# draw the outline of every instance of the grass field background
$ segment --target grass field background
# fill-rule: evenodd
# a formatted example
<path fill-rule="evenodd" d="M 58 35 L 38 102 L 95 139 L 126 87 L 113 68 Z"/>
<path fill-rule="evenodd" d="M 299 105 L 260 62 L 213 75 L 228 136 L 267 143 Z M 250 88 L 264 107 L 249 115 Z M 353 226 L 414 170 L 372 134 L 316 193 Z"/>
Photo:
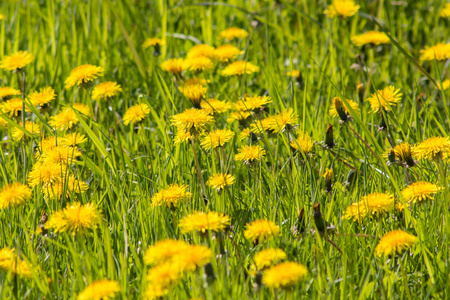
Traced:
<path fill-rule="evenodd" d="M 26 113 L 26 120 L 47 121 L 67 104 L 84 103 L 91 107 L 92 117 L 76 126 L 74 131 L 85 134 L 89 140 L 81 146 L 82 154 L 70 171 L 90 187 L 85 193 L 50 201 L 35 187 L 31 201 L 20 207 L 0 210 L 0 247 L 16 248 L 22 259 L 41 269 L 28 279 L 0 271 L 0 296 L 5 299 L 74 299 L 91 281 L 106 278 L 120 282 L 119 299 L 140 299 L 144 295 L 147 267 L 143 260 L 145 250 L 159 240 L 170 238 L 206 245 L 213 250 L 214 281 L 208 280 L 203 269 L 188 274 L 167 294 L 167 299 L 298 299 L 303 298 L 348 299 L 445 299 L 449 297 L 449 198 L 446 160 L 442 171 L 434 162 L 423 160 L 410 173 L 413 181 L 429 181 L 444 188 L 431 201 L 396 214 L 366 219 L 360 223 L 341 219 L 348 205 L 373 192 L 391 192 L 400 203 L 405 203 L 400 193 L 406 186 L 404 169 L 398 166 L 387 166 L 384 154 L 391 147 L 384 131 L 378 131 L 380 115 L 371 112 L 366 99 L 378 89 L 391 85 L 401 89 L 403 100 L 388 113 L 389 124 L 388 133 L 394 143 L 407 142 L 413 145 L 432 137 L 450 135 L 448 92 L 439 91 L 441 84 L 448 76 L 448 61 L 419 61 L 420 49 L 449 40 L 449 19 L 439 17 L 446 1 L 360 1 L 359 13 L 349 18 L 328 18 L 323 13 L 330 1 L 230 1 L 224 2 L 99 0 L 95 1 L 1 1 L 0 58 L 22 49 L 30 51 L 36 58 L 25 68 L 26 94 L 45 86 L 52 86 L 57 95 L 46 110 Z M 327 124 L 334 124 L 335 153 L 360 172 L 354 187 L 348 190 L 344 184 L 351 169 L 317 143 L 311 154 L 305 157 L 292 151 L 288 143 L 296 134 L 287 132 L 271 135 L 261 134 L 257 143 L 267 151 L 266 157 L 253 168 L 233 159 L 239 148 L 249 142 L 238 140 L 238 122 L 227 122 L 228 113 L 217 116 L 211 128 L 229 128 L 237 134 L 225 147 L 226 161 L 219 162 L 214 152 L 206 151 L 196 145 L 202 180 L 198 177 L 192 146 L 186 143 L 175 145 L 173 141 L 176 130 L 170 118 L 192 106 L 177 88 L 179 82 L 159 67 L 167 58 L 182 57 L 196 44 L 221 45 L 218 33 L 232 25 L 249 31 L 248 38 L 232 43 L 245 52 L 239 57 L 260 67 L 259 73 L 237 77 L 221 76 L 222 65 L 197 76 L 208 80 L 208 97 L 234 102 L 244 95 L 270 95 L 272 101 L 265 109 L 271 115 L 290 107 L 299 115 L 296 128 L 309 134 L 316 143 L 324 141 Z M 254 254 L 270 246 L 285 250 L 288 259 L 305 265 L 310 273 L 303 282 L 288 290 L 255 287 L 255 279 L 249 273 Z M 102 212 L 102 224 L 84 235 L 36 233 L 42 211 L 49 215 L 73 201 L 95 204 Z M 1 129 L 0 186 L 17 181 L 26 183 L 26 177 L 36 162 L 35 149 L 41 139 L 27 139 L 25 166 L 22 143 L 11 139 L 12 125 Z M 97 81 L 117 81 L 124 91 L 109 101 L 92 101 L 88 89 L 64 89 L 64 82 L 74 68 L 85 63 L 105 67 L 104 76 Z M 221 239 L 181 233 L 177 225 L 181 218 L 193 212 L 210 210 L 224 213 L 231 217 L 231 229 Z M 374 250 L 383 234 L 395 229 L 401 229 L 419 237 L 413 249 L 390 259 L 376 256 Z M 173 183 L 187 184 L 193 197 L 176 210 L 151 206 L 151 199 L 155 193 Z M 337 96 L 360 103 L 361 114 L 352 113 L 350 125 L 379 156 L 379 161 L 355 134 L 328 113 L 332 98 Z M 242 235 L 247 223 L 259 219 L 272 220 L 281 228 L 280 236 L 256 246 Z M 339 234 L 330 237 L 342 252 L 318 235 L 309 234 L 314 226 L 313 203 L 320 203 L 324 218 L 335 225 Z M 396 42 L 386 45 L 357 47 L 352 44 L 351 37 L 369 30 L 387 31 Z M 144 102 L 150 106 L 150 115 L 135 126 L 124 125 L 122 118 L 128 107 Z M 237 181 L 223 193 L 202 185 L 213 173 L 228 171 Z M 305 212 L 307 234 L 294 237 L 291 230 L 302 207 Z M 151 48 L 143 49 L 142 44 L 147 37 L 159 37 L 165 42 L 158 57 Z M 0 86 L 19 87 L 16 73 L 1 70 Z M 326 194 L 322 175 L 326 168 L 334 168 L 333 191 Z M 296 69 L 303 75 L 300 83 L 285 73 Z M 55 133 L 44 125 L 43 135 L 51 137 Z"/>

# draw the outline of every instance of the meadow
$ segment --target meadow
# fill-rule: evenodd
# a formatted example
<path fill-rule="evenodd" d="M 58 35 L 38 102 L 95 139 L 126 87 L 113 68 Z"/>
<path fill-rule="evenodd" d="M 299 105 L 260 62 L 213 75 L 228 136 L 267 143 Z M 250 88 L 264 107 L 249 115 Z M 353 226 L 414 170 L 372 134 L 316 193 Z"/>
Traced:
<path fill-rule="evenodd" d="M 393 1 L 316 0 L 191 1 L 187 0 L 71 0 L 65 1 L 9 0 L 0 2 L 0 299 L 448 299 L 450 295 L 450 209 L 449 178 L 450 4 L 440 0 Z"/>

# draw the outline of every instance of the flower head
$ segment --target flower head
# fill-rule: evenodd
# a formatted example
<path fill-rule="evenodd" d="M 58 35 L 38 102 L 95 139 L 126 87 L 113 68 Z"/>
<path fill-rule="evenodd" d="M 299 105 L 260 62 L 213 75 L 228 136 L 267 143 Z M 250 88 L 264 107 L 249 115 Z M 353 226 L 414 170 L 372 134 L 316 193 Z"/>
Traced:
<path fill-rule="evenodd" d="M 57 181 L 47 185 L 47 186 L 43 187 L 41 191 L 44 195 L 46 199 L 60 199 L 63 194 L 66 199 L 69 195 L 78 194 L 84 193 L 88 188 L 88 186 L 85 182 L 78 180 L 74 175 L 64 176 L 63 180 Z"/>
<path fill-rule="evenodd" d="M 215 99 L 209 99 L 201 101 L 200 105 L 202 109 L 206 111 L 208 114 L 213 115 L 217 113 L 223 113 L 227 111 L 231 108 L 231 106 L 228 102 Z"/>
<path fill-rule="evenodd" d="M 271 98 L 268 96 L 255 96 L 251 97 L 246 97 L 242 99 L 235 103 L 235 108 L 240 111 L 251 111 L 262 108 L 266 105 L 272 102 Z"/>
<path fill-rule="evenodd" d="M 9 87 L 4 87 L 0 88 L 0 99 L 5 99 L 11 96 L 16 96 L 21 94 L 21 92 L 20 90 Z"/>
<path fill-rule="evenodd" d="M 352 204 L 347 208 L 344 214 L 343 219 L 352 219 L 356 221 L 360 221 L 364 218 L 374 215 L 381 215 L 390 212 L 394 210 L 394 198 L 392 194 L 378 193 L 373 193 L 366 196 L 362 197 L 360 201 Z"/>
<path fill-rule="evenodd" d="M 450 17 L 450 3 L 446 3 L 444 8 L 441 10 L 440 15 L 441 17 L 446 18 Z"/>
<path fill-rule="evenodd" d="M 174 75 L 179 75 L 183 71 L 185 64 L 184 60 L 181 58 L 172 58 L 174 59 L 169 59 L 161 64 L 161 69 Z"/>
<path fill-rule="evenodd" d="M 102 67 L 86 64 L 77 67 L 71 71 L 70 76 L 66 79 L 65 84 L 65 88 L 68 89 L 76 85 L 84 87 L 88 87 L 92 86 L 94 80 L 99 76 L 103 76 L 104 68 Z"/>
<path fill-rule="evenodd" d="M 283 260 L 287 257 L 285 252 L 281 249 L 275 248 L 268 248 L 270 249 L 265 249 L 259 252 L 255 255 L 253 261 L 254 259 L 253 269 L 258 270 L 262 270 L 274 264 Z"/>
<path fill-rule="evenodd" d="M 190 71 L 196 72 L 207 71 L 212 70 L 214 66 L 212 60 L 208 57 L 202 56 L 198 56 L 200 57 L 195 57 L 189 58 L 184 61 L 184 65 L 183 68 Z"/>
<path fill-rule="evenodd" d="M 185 272 L 195 271 L 197 268 L 202 267 L 211 261 L 213 255 L 212 251 L 208 247 L 200 245 L 192 245 L 188 247 L 182 252 L 178 254 L 173 257 L 173 263 L 178 266 L 179 266 L 182 271 Z"/>
<path fill-rule="evenodd" d="M 214 57 L 218 60 L 222 62 L 227 62 L 234 59 L 236 57 L 242 53 L 239 49 L 234 46 L 226 44 L 221 46 L 217 47 L 214 52 Z"/>
<path fill-rule="evenodd" d="M 61 143 L 66 146 L 72 147 L 76 147 L 77 146 L 80 144 L 85 143 L 87 140 L 86 136 L 83 134 L 78 133 L 74 132 L 76 133 L 68 133 L 64 136 L 62 141 Z"/>
<path fill-rule="evenodd" d="M 207 93 L 207 88 L 206 88 L 199 84 L 195 84 L 197 85 L 190 85 L 186 87 L 183 88 L 183 93 L 192 103 L 195 107 L 199 108 L 201 102 L 205 97 L 206 91 Z"/>
<path fill-rule="evenodd" d="M 306 133 L 300 131 L 299 133 L 298 131 L 298 135 L 297 139 L 293 140 L 290 141 L 290 145 L 294 150 L 301 151 L 306 154 L 310 153 L 313 148 L 314 144 L 314 143 L 310 136 Z"/>
<path fill-rule="evenodd" d="M 219 36 L 220 38 L 225 40 L 242 39 L 246 38 L 248 36 L 248 32 L 246 30 L 239 28 L 235 27 L 231 27 L 229 28 L 224 30 L 220 32 Z"/>
<path fill-rule="evenodd" d="M 179 204 L 179 203 L 192 197 L 191 193 L 187 191 L 188 186 L 184 185 L 172 184 L 165 189 L 160 191 L 153 196 L 151 200 L 152 200 L 152 206 L 158 206 L 165 205 L 170 208 L 176 208 Z"/>
<path fill-rule="evenodd" d="M 247 224 L 244 233 L 244 237 L 254 242 L 257 241 L 261 243 L 274 237 L 278 235 L 281 229 L 272 221 L 268 220 L 257 220 Z"/>
<path fill-rule="evenodd" d="M 12 71 L 17 69 L 21 69 L 33 61 L 34 57 L 30 52 L 26 51 L 19 51 L 8 56 L 4 56 L 2 60 L 0 62 L 0 68 L 8 71 Z"/>
<path fill-rule="evenodd" d="M 398 144 L 391 150 L 394 152 L 395 157 L 400 163 L 408 165 L 409 167 L 413 167 L 415 164 L 413 157 L 413 150 L 410 144 L 406 142 Z"/>
<path fill-rule="evenodd" d="M 375 249 L 375 253 L 379 256 L 393 255 L 397 253 L 401 253 L 403 251 L 412 247 L 417 241 L 417 237 L 406 232 L 401 230 L 395 230 L 390 232 L 383 236 L 378 244 Z"/>
<path fill-rule="evenodd" d="M 206 111 L 194 108 L 186 110 L 182 113 L 172 116 L 172 125 L 176 126 L 180 131 L 190 132 L 192 129 L 196 132 L 201 132 L 205 126 L 213 121 L 213 117 L 209 115 Z"/>
<path fill-rule="evenodd" d="M 431 137 L 420 143 L 413 148 L 413 152 L 415 157 L 416 157 L 420 160 L 425 159 L 431 159 L 435 160 L 443 157 L 447 157 L 450 153 L 450 139 L 447 137 Z"/>
<path fill-rule="evenodd" d="M 292 129 L 294 125 L 298 122 L 298 115 L 290 108 L 288 108 L 273 116 L 270 120 L 271 120 L 269 124 L 269 130 L 270 130 L 277 133 L 278 132 L 283 132 L 287 129 Z"/>
<path fill-rule="evenodd" d="M 212 188 L 217 190 L 218 191 L 222 190 L 223 189 L 227 186 L 228 186 L 232 185 L 235 181 L 235 177 L 229 174 L 225 174 L 219 173 L 211 176 L 208 180 L 206 184 Z"/>
<path fill-rule="evenodd" d="M 151 268 L 148 272 L 146 278 L 148 285 L 146 292 L 146 296 L 150 299 L 156 299 L 165 295 L 169 292 L 170 287 L 176 284 L 182 277 L 182 271 L 179 265 L 176 264 L 171 261 L 159 264 Z"/>
<path fill-rule="evenodd" d="M 189 50 L 187 54 L 187 59 L 192 60 L 190 59 L 201 57 L 211 58 L 210 59 L 214 58 L 214 54 L 215 48 L 211 46 L 204 44 L 199 44 L 201 45 L 196 45 Z"/>
<path fill-rule="evenodd" d="M 447 90 L 450 86 L 450 79 L 447 79 L 442 82 L 442 87 L 439 88 L 443 91 Z"/>
<path fill-rule="evenodd" d="M 78 118 L 72 109 L 68 108 L 62 111 L 56 115 L 51 117 L 49 123 L 52 127 L 57 129 L 58 130 L 66 130 L 70 129 L 75 125 L 79 123 L 79 119 Z"/>
<path fill-rule="evenodd" d="M 146 49 L 150 47 L 152 47 L 157 45 L 161 46 L 166 44 L 165 43 L 162 39 L 158 38 L 147 38 L 142 45 L 143 48 Z"/>
<path fill-rule="evenodd" d="M 381 112 L 381 110 L 390 111 L 392 106 L 396 104 L 401 100 L 402 94 L 399 89 L 397 89 L 393 86 L 388 86 L 382 90 L 378 90 L 367 99 L 370 103 L 372 112 Z"/>
<path fill-rule="evenodd" d="M 195 232 L 195 231 L 203 234 L 209 231 L 220 232 L 225 230 L 230 224 L 230 218 L 222 213 L 212 212 L 197 212 L 193 214 L 189 215 L 185 217 L 180 220 L 179 225 L 183 233 Z"/>
<path fill-rule="evenodd" d="M 299 282 L 304 280 L 308 274 L 308 270 L 304 265 L 293 262 L 285 262 L 279 264 L 264 271 L 262 281 L 267 287 L 272 288 L 287 288 L 293 286 Z"/>
<path fill-rule="evenodd" d="M 412 183 L 412 184 L 408 186 L 402 191 L 402 195 L 405 200 L 413 203 L 420 202 L 428 200 L 433 200 L 433 195 L 437 193 L 441 188 L 434 184 L 428 182 L 422 181 Z"/>
<path fill-rule="evenodd" d="M 117 293 L 120 292 L 120 287 L 118 282 L 105 279 L 101 280 L 95 281 L 88 286 L 77 296 L 77 300 L 103 300 L 107 299 L 114 298 Z"/>
<path fill-rule="evenodd" d="M 27 278 L 31 278 L 32 274 L 29 264 L 25 261 L 21 260 L 19 256 L 14 249 L 6 248 L 0 248 L 0 268 L 6 272 L 10 272 L 14 275 L 16 275 Z"/>
<path fill-rule="evenodd" d="M 346 104 L 342 101 L 340 97 L 335 97 L 332 99 L 332 103 L 329 110 L 329 115 L 332 117 L 338 117 L 338 115 L 343 122 L 347 121 L 350 115 L 350 110 L 348 109 Z M 357 103 L 351 100 L 348 99 L 346 100 L 350 106 L 355 112 L 359 112 L 360 110 Z"/>
<path fill-rule="evenodd" d="M 59 144 L 59 145 L 52 148 L 47 151 L 41 155 L 41 161 L 45 163 L 56 164 L 67 165 L 72 164 L 74 159 L 81 156 L 81 152 L 78 150 L 72 147 L 67 147 L 69 146 Z"/>
<path fill-rule="evenodd" d="M 181 253 L 182 254 L 185 249 L 189 246 L 186 242 L 179 240 L 170 239 L 166 239 L 157 242 L 152 246 L 147 249 L 144 256 L 144 260 L 145 264 L 150 265 L 155 265 L 167 262 L 172 260 L 174 256 Z"/>
<path fill-rule="evenodd" d="M 264 134 L 264 132 L 273 133 L 273 129 L 271 129 L 271 126 L 274 122 L 274 116 L 268 116 L 268 117 L 261 120 L 255 120 L 254 123 L 251 124 L 250 128 L 252 132 L 260 134 Z"/>
<path fill-rule="evenodd" d="M 245 123 L 247 119 L 251 116 L 251 113 L 247 111 L 238 111 L 230 113 L 229 118 L 226 120 L 229 122 L 238 121 L 241 123 Z"/>
<path fill-rule="evenodd" d="M 19 112 L 23 112 L 22 111 L 23 100 L 20 98 L 14 98 L 9 100 L 8 100 L 1 104 L 0 107 L 0 112 L 2 112 L 6 114 L 9 113 L 10 117 L 19 115 Z M 28 108 L 26 108 L 26 111 L 28 111 Z"/>
<path fill-rule="evenodd" d="M 242 161 L 247 164 L 251 164 L 256 161 L 260 160 L 265 156 L 266 152 L 261 146 L 257 145 L 253 146 L 254 145 L 250 145 L 248 146 L 244 146 L 239 149 L 239 153 L 235 155 L 235 160 Z"/>
<path fill-rule="evenodd" d="M 101 212 L 91 203 L 86 204 L 82 206 L 78 201 L 72 204 L 61 210 L 56 212 L 50 216 L 48 220 L 45 224 L 45 229 L 53 229 L 55 233 L 61 232 L 66 232 L 75 234 L 79 232 L 84 233 L 88 231 L 88 229 L 95 229 L 101 220 Z"/>
<path fill-rule="evenodd" d="M 182 144 L 182 143 L 190 141 L 193 137 L 193 136 L 190 132 L 186 132 L 182 130 L 178 130 L 174 138 L 174 144 L 177 145 Z"/>
<path fill-rule="evenodd" d="M 13 207 L 25 204 L 25 203 L 31 199 L 32 195 L 32 190 L 27 186 L 23 184 L 18 182 L 14 182 L 3 186 L 0 190 L 0 209 L 4 209 L 9 207 Z"/>
<path fill-rule="evenodd" d="M 122 90 L 121 86 L 115 82 L 108 81 L 108 82 L 99 83 L 97 86 L 95 86 L 92 92 L 92 99 L 95 100 L 107 100 L 119 94 Z"/>
<path fill-rule="evenodd" d="M 29 99 L 31 103 L 35 106 L 39 105 L 42 106 L 49 103 L 50 102 L 57 97 L 56 96 L 54 89 L 50 87 L 44 87 L 46 88 L 42 88 L 38 91 L 35 91 L 29 95 Z"/>
<path fill-rule="evenodd" d="M 58 182 L 63 178 L 65 169 L 60 165 L 53 163 L 45 163 L 40 161 L 35 164 L 31 170 L 28 175 L 28 182 L 31 187 L 37 186 L 39 185 L 46 186 L 53 183 Z"/>
<path fill-rule="evenodd" d="M 227 66 L 226 68 L 222 70 L 222 75 L 225 76 L 231 76 L 247 74 L 251 74 L 257 72 L 259 72 L 259 67 L 250 63 L 251 62 L 240 61 L 236 61 Z"/>
<path fill-rule="evenodd" d="M 381 44 L 389 44 L 390 40 L 388 36 L 383 32 L 375 31 L 369 31 L 362 34 L 354 36 L 351 39 L 352 43 L 356 46 L 362 46 L 368 44 L 378 45 Z"/>
<path fill-rule="evenodd" d="M 350 17 L 356 14 L 359 10 L 360 6 L 356 4 L 354 0 L 333 0 L 331 5 L 328 5 L 328 9 L 324 11 L 324 14 L 328 16 L 326 17 L 333 18 L 337 16 L 345 18 Z"/>
<path fill-rule="evenodd" d="M 286 75 L 294 78 L 299 78 L 300 76 L 301 75 L 299 70 L 294 70 L 287 72 Z"/>
<path fill-rule="evenodd" d="M 425 47 L 425 49 L 421 50 L 420 51 L 421 55 L 420 60 L 423 61 L 431 61 L 435 60 L 440 61 L 445 60 L 450 58 L 450 43 L 444 44 L 446 43 L 439 43 L 435 45 L 430 47 Z"/>
<path fill-rule="evenodd" d="M 202 137 L 201 144 L 202 147 L 207 150 L 214 148 L 220 147 L 224 146 L 224 144 L 231 140 L 234 136 L 234 132 L 230 130 L 226 129 L 220 130 L 222 129 L 218 129 L 213 131 L 212 131 Z"/>
<path fill-rule="evenodd" d="M 26 130 L 33 135 L 39 135 L 39 134 L 41 130 L 41 126 L 32 122 L 26 120 L 24 129 Z M 12 131 L 12 136 L 13 140 L 18 141 L 22 140 L 25 134 L 24 133 L 21 129 L 17 128 L 13 128 Z"/>
<path fill-rule="evenodd" d="M 125 113 L 123 117 L 124 123 L 125 125 L 138 123 L 139 122 L 149 115 L 150 111 L 150 109 L 147 104 L 143 103 L 142 103 L 130 107 Z"/>

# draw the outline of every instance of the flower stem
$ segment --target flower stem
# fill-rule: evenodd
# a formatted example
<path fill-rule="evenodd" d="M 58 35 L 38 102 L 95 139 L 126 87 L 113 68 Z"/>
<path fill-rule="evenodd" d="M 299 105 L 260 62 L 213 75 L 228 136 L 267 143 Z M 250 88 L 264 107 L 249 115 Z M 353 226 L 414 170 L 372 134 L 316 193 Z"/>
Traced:
<path fill-rule="evenodd" d="M 22 98 L 22 125 L 25 130 L 25 79 L 25 72 L 26 71 L 22 70 L 18 72 L 17 71 L 17 76 Z M 26 159 L 27 161 L 26 152 L 26 144 L 25 133 L 23 136 L 23 182 L 25 185 L 26 179 Z M 22 74 L 22 79 L 21 81 L 20 74 Z"/>
<path fill-rule="evenodd" d="M 375 157 L 380 163 L 381 161 L 379 157 L 374 151 L 362 137 L 347 123 L 345 123 L 349 129 L 353 132 L 356 137 L 361 140 L 368 149 Z"/>
<path fill-rule="evenodd" d="M 197 153 L 195 147 L 195 141 L 193 136 L 191 136 L 191 143 L 193 151 L 195 163 L 196 163 L 197 173 L 199 181 L 201 185 L 201 187 L 202 195 L 205 196 L 205 187 L 204 189 L 205 184 L 203 180 L 203 178 L 201 174 L 201 170 L 198 159 Z"/>

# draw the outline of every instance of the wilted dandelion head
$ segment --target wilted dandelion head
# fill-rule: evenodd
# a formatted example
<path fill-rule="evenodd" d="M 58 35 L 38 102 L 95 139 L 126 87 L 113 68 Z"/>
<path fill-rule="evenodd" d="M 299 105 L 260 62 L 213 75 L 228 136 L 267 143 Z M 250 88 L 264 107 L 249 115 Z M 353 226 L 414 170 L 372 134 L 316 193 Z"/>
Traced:
<path fill-rule="evenodd" d="M 227 111 L 231 108 L 231 106 L 228 102 L 215 99 L 209 99 L 201 101 L 200 106 L 203 110 L 205 110 L 208 114 L 213 115 L 219 113 L 223 113 Z"/>
<path fill-rule="evenodd" d="M 354 36 L 351 39 L 352 43 L 356 46 L 362 46 L 368 44 L 378 45 L 383 44 L 389 44 L 390 40 L 388 36 L 383 32 L 375 31 L 369 31 L 362 34 Z"/>
<path fill-rule="evenodd" d="M 5 99 L 12 96 L 16 96 L 21 94 L 21 92 L 20 90 L 9 87 L 1 87 L 0 90 L 0 99 Z"/>
<path fill-rule="evenodd" d="M 421 61 L 432 61 L 436 59 L 438 61 L 446 60 L 450 58 L 450 43 L 444 44 L 446 43 L 439 43 L 435 45 L 430 47 L 426 46 L 424 50 L 420 50 L 421 55 L 420 58 Z"/>
<path fill-rule="evenodd" d="M 240 161 L 244 161 L 244 163 L 248 164 L 252 164 L 252 163 L 260 160 L 265 156 L 266 152 L 261 146 L 257 145 L 249 145 L 245 146 L 242 146 L 242 147 L 238 149 L 239 153 L 235 155 L 235 160 Z"/>
<path fill-rule="evenodd" d="M 220 232 L 225 230 L 230 224 L 230 218 L 223 214 L 211 211 L 212 212 L 197 212 L 189 215 L 181 219 L 179 223 L 182 233 L 197 232 L 203 234 L 207 233 L 209 231 Z"/>
<path fill-rule="evenodd" d="M 143 103 L 129 107 L 131 108 L 128 108 L 123 117 L 124 123 L 126 125 L 131 124 L 133 125 L 141 121 L 150 114 L 150 109 L 147 104 Z"/>
<path fill-rule="evenodd" d="M 345 18 L 350 17 L 356 14 L 359 10 L 360 6 L 356 4 L 354 0 L 333 0 L 331 5 L 328 5 L 328 7 L 324 12 L 325 15 L 330 18 L 339 17 Z"/>
<path fill-rule="evenodd" d="M 298 135 L 297 139 L 293 140 L 290 141 L 290 145 L 294 150 L 301 151 L 306 154 L 310 153 L 313 148 L 314 144 L 314 143 L 310 136 L 306 133 L 300 131 L 299 133 L 298 131 Z"/>
<path fill-rule="evenodd" d="M 25 124 L 25 130 L 26 130 L 34 136 L 39 135 L 41 131 L 41 126 L 38 124 L 28 121 L 26 121 Z M 15 127 L 15 128 L 12 129 L 12 136 L 13 140 L 18 141 L 22 140 L 25 134 L 24 133 L 21 129 Z"/>
<path fill-rule="evenodd" d="M 152 47 L 157 45 L 161 46 L 166 44 L 165 43 L 162 39 L 158 38 L 147 38 L 142 45 L 143 48 L 146 49 L 150 47 Z"/>
<path fill-rule="evenodd" d="M 174 59 L 169 59 L 162 63 L 161 64 L 161 69 L 174 75 L 180 75 L 183 70 L 185 63 L 183 59 L 181 58 L 172 58 Z"/>
<path fill-rule="evenodd" d="M 17 52 L 12 54 L 8 56 L 4 56 L 2 60 L 0 62 L 0 68 L 9 71 L 11 71 L 24 68 L 27 65 L 33 61 L 34 57 L 30 52 L 26 51 L 19 51 Z"/>
<path fill-rule="evenodd" d="M 233 131 L 226 129 L 219 129 L 212 131 L 202 137 L 201 142 L 202 149 L 203 148 L 207 150 L 212 149 L 223 146 L 232 139 L 235 135 Z"/>
<path fill-rule="evenodd" d="M 257 253 L 254 257 L 253 262 L 254 260 L 253 266 L 252 266 L 254 270 L 262 270 L 275 264 L 281 261 L 286 259 L 286 254 L 282 249 L 276 248 L 268 248 L 270 249 L 265 249 Z"/>
<path fill-rule="evenodd" d="M 424 181 L 419 181 L 412 184 L 408 186 L 402 191 L 402 195 L 405 200 L 409 202 L 415 203 L 424 201 L 429 200 L 433 200 L 433 197 L 441 188 L 434 184 Z"/>
<path fill-rule="evenodd" d="M 73 69 L 68 77 L 65 82 L 65 88 L 68 89 L 76 85 L 80 87 L 88 87 L 92 86 L 94 80 L 99 76 L 103 76 L 104 68 L 102 67 L 87 64 L 76 67 L 77 68 Z"/>
<path fill-rule="evenodd" d="M 332 180 L 334 177 L 333 169 L 329 169 L 327 168 L 322 176 L 325 180 Z"/>
<path fill-rule="evenodd" d="M 193 72 L 197 72 L 208 71 L 213 69 L 214 65 L 212 61 L 209 57 L 203 56 L 198 56 L 200 57 L 196 57 L 190 58 L 185 60 L 184 63 L 183 69 L 188 70 Z"/>
<path fill-rule="evenodd" d="M 185 272 L 195 271 L 197 268 L 202 267 L 211 261 L 213 254 L 211 250 L 208 247 L 200 245 L 190 245 L 183 251 L 173 257 L 173 263 L 178 266 L 179 266 L 182 271 Z"/>
<path fill-rule="evenodd" d="M 375 249 L 375 253 L 379 256 L 383 256 L 392 255 L 399 253 L 412 247 L 417 241 L 417 237 L 406 232 L 401 230 L 395 230 L 390 232 L 383 236 L 378 244 Z"/>
<path fill-rule="evenodd" d="M 7 184 L 0 189 L 0 209 L 3 209 L 11 207 L 19 206 L 24 204 L 31 199 L 32 195 L 32 190 L 27 186 L 19 182 L 15 182 L 13 183 Z"/>
<path fill-rule="evenodd" d="M 250 63 L 250 62 L 241 61 L 237 61 L 232 63 L 226 67 L 222 70 L 222 75 L 225 76 L 233 76 L 247 74 L 252 74 L 256 72 L 259 72 L 259 67 Z"/>
<path fill-rule="evenodd" d="M 346 104 L 342 101 L 340 97 L 334 97 L 333 99 L 332 97 L 332 102 L 329 111 L 329 115 L 332 117 L 339 117 L 343 122 L 347 121 L 350 115 L 350 110 L 348 109 Z M 346 101 L 355 112 L 359 113 L 360 110 L 358 104 L 352 100 L 348 99 Z"/>
<path fill-rule="evenodd" d="M 199 108 L 201 102 L 205 97 L 207 90 L 208 89 L 199 84 L 195 84 L 197 85 L 190 85 L 186 87 L 183 88 L 183 92 L 182 92 L 191 102 L 195 107 Z"/>
<path fill-rule="evenodd" d="M 91 203 L 83 205 L 78 202 L 75 202 L 65 208 L 54 213 L 50 216 L 48 220 L 45 224 L 45 229 L 52 229 L 56 233 L 61 233 L 66 232 L 74 234 L 79 233 L 84 233 L 91 229 L 95 229 L 101 220 L 101 214 L 99 210 Z"/>
<path fill-rule="evenodd" d="M 201 132 L 206 125 L 214 120 L 213 117 L 209 115 L 206 111 L 194 108 L 186 110 L 182 113 L 172 116 L 172 125 L 176 126 L 180 130 L 187 132 L 194 130 L 194 133 Z"/>
<path fill-rule="evenodd" d="M 392 107 L 398 103 L 401 99 L 403 93 L 400 93 L 400 89 L 397 89 L 393 86 L 388 86 L 382 90 L 378 90 L 370 96 L 367 100 L 370 103 L 372 112 L 381 112 L 382 110 L 387 111 L 391 111 Z"/>
<path fill-rule="evenodd" d="M 100 83 L 93 88 L 92 93 L 92 99 L 95 100 L 108 100 L 108 99 L 118 95 L 122 90 L 121 86 L 115 82 L 107 81 L 109 82 L 104 82 Z"/>
<path fill-rule="evenodd" d="M 420 160 L 425 159 L 438 160 L 448 156 L 450 152 L 450 141 L 448 137 L 431 137 L 420 143 L 413 148 L 413 152 L 414 156 Z"/>
<path fill-rule="evenodd" d="M 283 262 L 264 271 L 262 280 L 263 284 L 270 288 L 287 288 L 291 287 L 304 280 L 308 274 L 308 270 L 304 265 L 294 262 Z"/>
<path fill-rule="evenodd" d="M 221 46 L 217 47 L 214 52 L 214 57 L 218 60 L 222 62 L 227 62 L 232 60 L 238 56 L 239 55 L 244 53 L 234 46 L 226 44 Z"/>
<path fill-rule="evenodd" d="M 192 194 L 186 190 L 189 188 L 185 185 L 171 184 L 167 188 L 160 191 L 155 194 L 152 198 L 152 206 L 160 206 L 164 205 L 170 208 L 176 208 L 179 204 L 181 202 L 191 198 Z"/>
<path fill-rule="evenodd" d="M 95 281 L 90 284 L 77 296 L 77 300 L 103 300 L 110 299 L 114 298 L 116 294 L 120 292 L 120 287 L 118 282 L 110 280 L 104 279 L 102 280 Z"/>
<path fill-rule="evenodd" d="M 0 249 L 0 269 L 6 272 L 10 272 L 14 275 L 18 275 L 18 276 L 27 278 L 31 278 L 32 274 L 30 267 L 28 263 L 20 259 L 16 251 L 8 247 Z"/>
<path fill-rule="evenodd" d="M 248 32 L 246 30 L 239 28 L 235 27 L 231 27 L 220 32 L 219 36 L 220 38 L 225 40 L 242 39 L 246 38 L 248 36 Z"/>
<path fill-rule="evenodd" d="M 42 106 L 49 103 L 50 102 L 57 97 L 56 96 L 54 89 L 50 87 L 44 87 L 46 88 L 42 88 L 38 91 L 35 91 L 28 96 L 28 98 L 33 105 L 35 106 L 39 105 Z"/>
<path fill-rule="evenodd" d="M 229 174 L 225 174 L 220 173 L 210 176 L 206 184 L 212 188 L 218 190 L 216 191 L 220 191 L 222 190 L 226 187 L 232 185 L 235 181 L 235 177 Z"/>
<path fill-rule="evenodd" d="M 279 235 L 280 229 L 273 221 L 267 220 L 261 219 L 263 220 L 256 220 L 250 223 L 246 224 L 246 229 L 244 232 L 244 237 L 254 242 L 256 241 L 260 242 L 260 243 L 273 238 L 275 236 Z"/>
<path fill-rule="evenodd" d="M 201 45 L 196 45 L 189 50 L 187 54 L 187 59 L 191 60 L 192 59 L 200 57 L 203 57 L 212 59 L 214 58 L 214 54 L 215 48 L 211 46 L 204 44 L 199 44 Z"/>
<path fill-rule="evenodd" d="M 150 265 L 155 265 L 171 261 L 174 256 L 183 252 L 189 246 L 186 242 L 179 240 L 170 239 L 166 239 L 157 242 L 152 246 L 147 249 L 144 256 L 144 260 L 145 264 Z"/>

